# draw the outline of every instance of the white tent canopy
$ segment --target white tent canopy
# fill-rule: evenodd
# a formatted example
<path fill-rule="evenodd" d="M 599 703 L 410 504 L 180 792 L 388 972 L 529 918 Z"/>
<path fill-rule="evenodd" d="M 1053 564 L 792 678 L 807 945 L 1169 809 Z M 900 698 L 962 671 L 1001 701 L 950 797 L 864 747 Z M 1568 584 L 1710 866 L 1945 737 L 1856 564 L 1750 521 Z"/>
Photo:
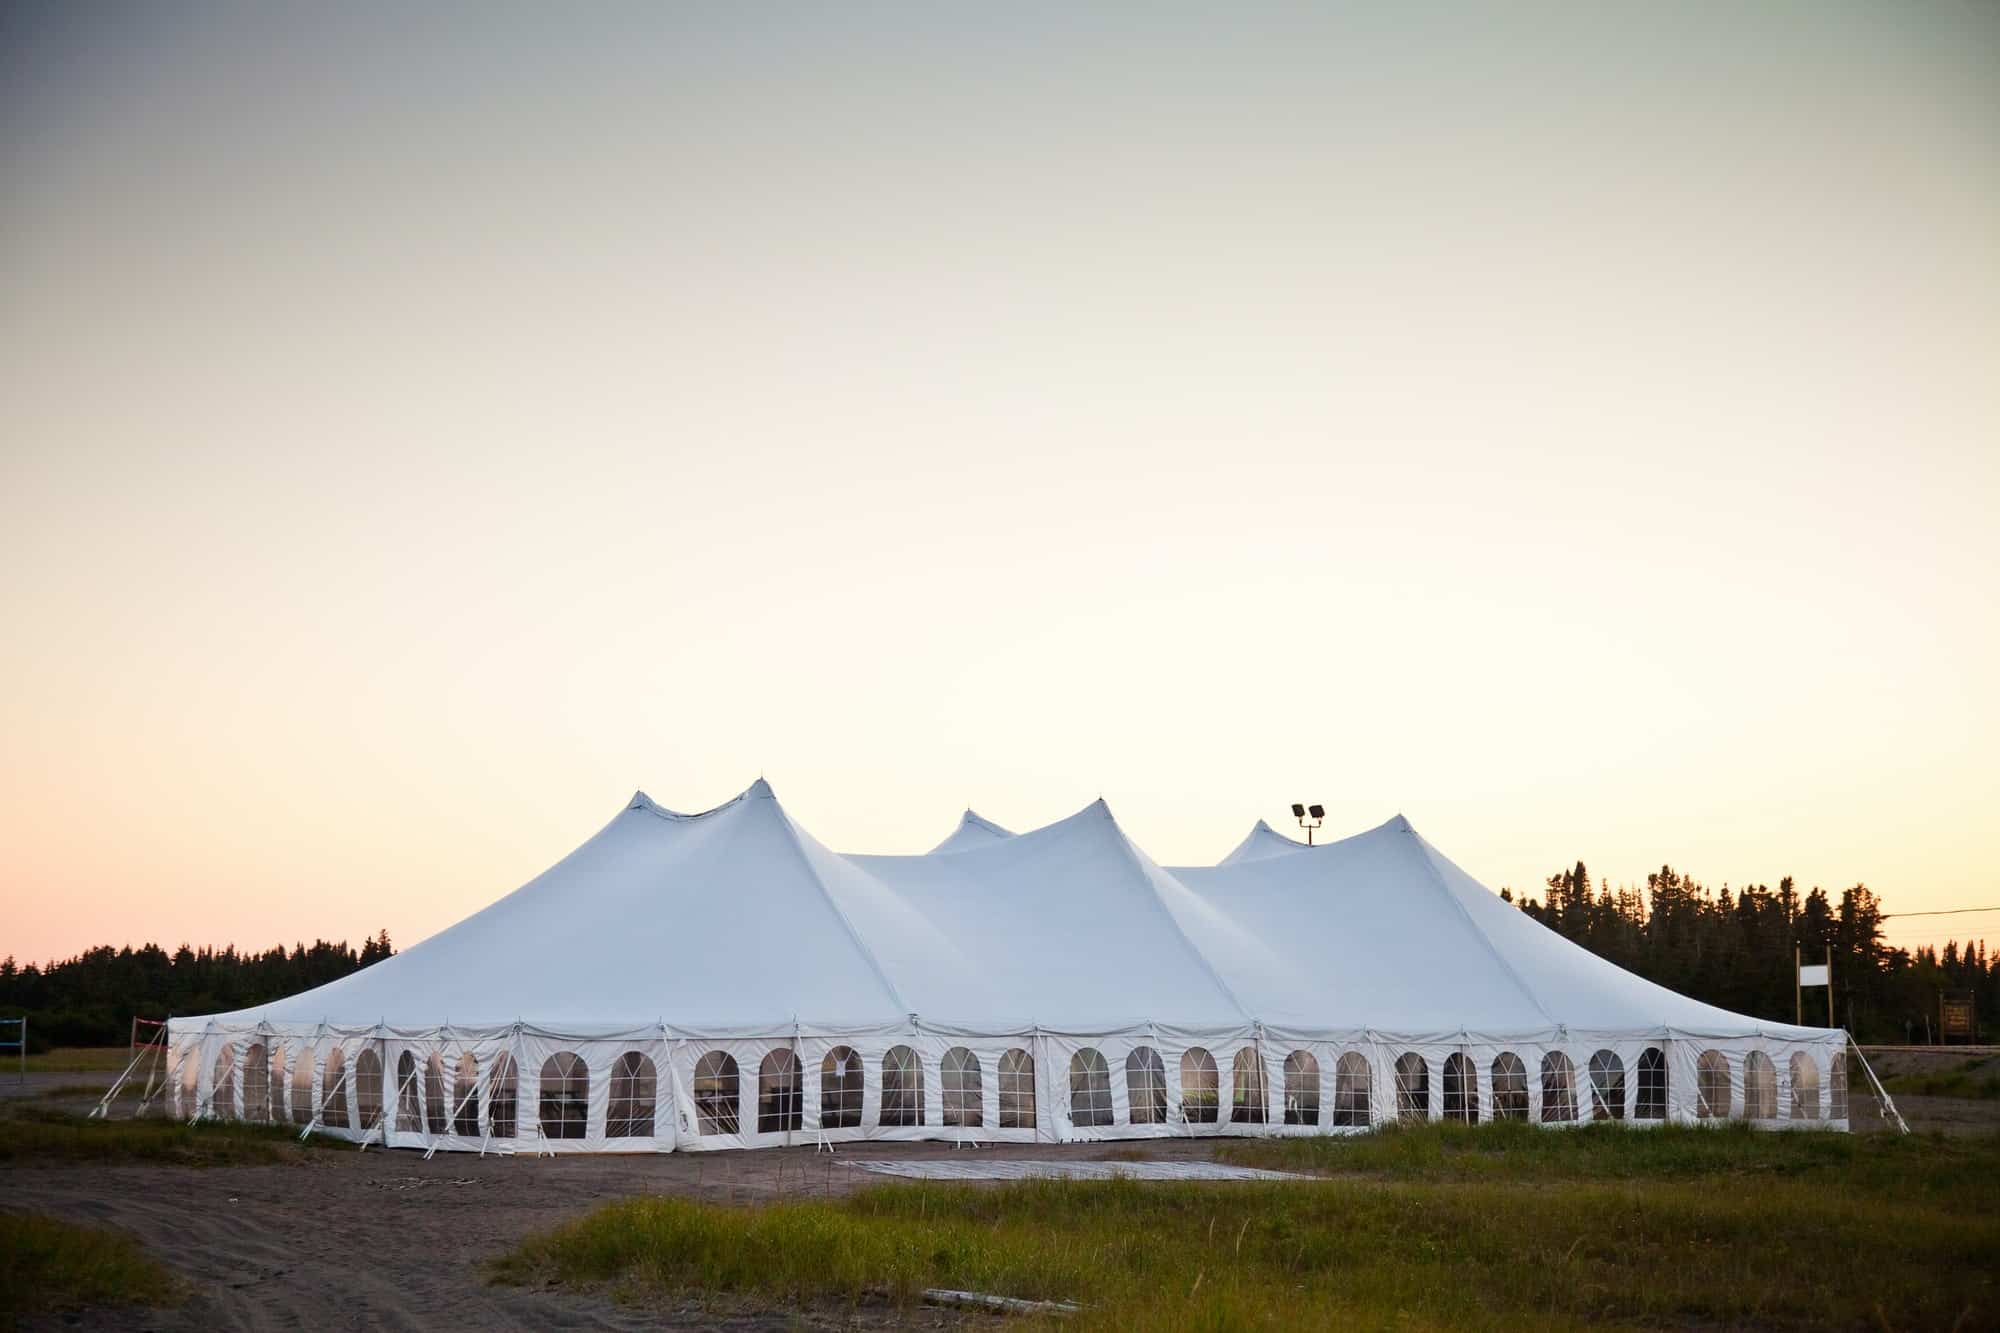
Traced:
<path fill-rule="evenodd" d="M 172 1020 L 176 1098 L 186 1112 L 314 1121 L 330 1132 L 414 1146 L 481 1148 L 531 1143 L 538 1150 L 669 1150 L 864 1138 L 1077 1139 L 1191 1133 L 1328 1133 L 1406 1117 L 1681 1120 L 1740 1117 L 1767 1123 L 1845 1125 L 1844 1033 L 1763 1022 L 1701 1004 L 1627 973 L 1549 931 L 1475 882 L 1398 817 L 1363 834 L 1309 849 L 1260 824 L 1217 866 L 1162 869 L 1128 839 L 1104 803 L 1018 836 L 968 810 L 951 836 L 925 856 L 840 855 L 798 827 L 762 780 L 730 802 L 699 815 L 669 811 L 640 794 L 592 839 L 521 889 L 415 947 L 338 981 L 251 1011 Z"/>
<path fill-rule="evenodd" d="M 933 855 L 984 845 L 994 841 L 1014 836 L 1012 831 L 982 817 L 968 808 L 964 813 L 958 826 L 945 840 L 931 850 Z"/>

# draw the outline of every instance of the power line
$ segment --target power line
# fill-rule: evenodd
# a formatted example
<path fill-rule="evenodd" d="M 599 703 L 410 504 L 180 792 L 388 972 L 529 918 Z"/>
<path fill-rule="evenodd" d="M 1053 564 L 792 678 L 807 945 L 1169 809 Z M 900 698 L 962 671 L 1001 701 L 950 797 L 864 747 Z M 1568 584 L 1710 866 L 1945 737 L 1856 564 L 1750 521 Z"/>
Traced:
<path fill-rule="evenodd" d="M 1891 913 L 1878 914 L 1878 919 L 1885 920 L 1894 917 L 1929 916 L 1983 913 L 2000 911 L 2000 905 L 1991 907 L 1984 907 Z"/>

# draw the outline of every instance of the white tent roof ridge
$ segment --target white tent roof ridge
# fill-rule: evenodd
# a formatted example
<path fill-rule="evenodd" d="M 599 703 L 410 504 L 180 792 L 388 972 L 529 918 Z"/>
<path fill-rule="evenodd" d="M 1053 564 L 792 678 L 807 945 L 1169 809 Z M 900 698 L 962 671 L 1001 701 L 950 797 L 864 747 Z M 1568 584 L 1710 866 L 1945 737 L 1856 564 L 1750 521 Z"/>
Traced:
<path fill-rule="evenodd" d="M 1260 817 L 1238 845 L 1216 865 L 1229 865 L 1311 851 L 1322 851 L 1377 832 L 1398 827 L 1409 828 L 1409 821 L 1399 812 L 1378 826 L 1334 840 L 1309 844 L 1279 832 Z"/>
<path fill-rule="evenodd" d="M 1470 934 L 1479 941 L 1521 993 L 1553 1026 L 1558 1021 L 1548 1010 L 1534 990 L 1496 946 L 1488 933 L 1481 929 L 1465 905 L 1447 884 L 1435 859 L 1433 850 L 1404 816 L 1399 813 L 1381 827 L 1402 833 L 1413 847 L 1429 881 L 1440 895 L 1449 901 Z"/>
<path fill-rule="evenodd" d="M 1116 1027 L 1177 1019 L 1235 1025 L 1246 1022 L 1240 1003 L 1185 932 L 1154 878 L 1164 876 L 1125 835 L 1101 797 L 1070 815 L 1011 837 L 995 838 L 943 855 L 844 857 L 864 875 L 846 883 L 862 933 L 886 941 L 885 965 L 924 1018 L 970 1028 L 990 1021 L 1021 1028 Z M 923 948 L 887 914 L 907 906 L 921 913 L 943 931 L 944 945 Z M 952 964 L 958 941 L 976 942 L 977 956 L 968 967 Z M 1117 960 L 1136 952 L 1152 962 L 1135 973 Z"/>
<path fill-rule="evenodd" d="M 770 798 L 773 793 L 767 781 L 760 777 L 747 788 L 723 802 L 706 810 L 691 812 L 678 811 L 655 802 L 643 789 L 636 790 L 626 809 L 643 810 L 670 821 L 701 820 L 718 814 L 744 801 L 759 797 Z"/>
<path fill-rule="evenodd" d="M 930 850 L 929 854 L 949 854 L 992 841 L 1016 836 L 1013 831 L 981 816 L 968 806 L 950 835 Z"/>
<path fill-rule="evenodd" d="M 1175 938 L 1179 940 L 1189 955 L 1229 1002 L 1249 1021 L 1255 1017 L 1185 929 L 1163 893 L 1163 884 L 1171 891 L 1186 891 L 1184 887 L 1129 838 L 1104 799 L 1100 797 L 1081 814 L 1098 813 L 1108 823 L 1127 861 L 1140 877 L 1145 893 L 1153 905 L 1171 926 Z"/>
<path fill-rule="evenodd" d="M 866 963 L 893 1004 L 904 1014 L 912 1011 L 874 953 L 862 937 L 832 891 L 807 847 L 808 842 L 823 851 L 817 843 L 796 826 L 765 779 L 760 777 L 739 799 L 769 801 L 791 846 L 829 909 L 836 917 L 851 943 Z"/>

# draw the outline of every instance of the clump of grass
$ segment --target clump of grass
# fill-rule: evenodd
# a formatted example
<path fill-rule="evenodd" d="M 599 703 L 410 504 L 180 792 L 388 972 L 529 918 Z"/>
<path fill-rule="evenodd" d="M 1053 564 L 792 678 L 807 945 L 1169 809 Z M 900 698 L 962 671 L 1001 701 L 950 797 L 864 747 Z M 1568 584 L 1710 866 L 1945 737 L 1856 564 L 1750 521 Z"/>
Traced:
<path fill-rule="evenodd" d="M 1317 1181 L 1228 1184 L 1030 1181 L 994 1188 L 893 1183 L 834 1200 L 737 1208 L 669 1198 L 620 1201 L 525 1243 L 493 1269 L 501 1282 L 610 1282 L 628 1296 L 685 1294 L 782 1306 L 916 1301 L 927 1286 L 1083 1303 L 1082 1327 L 1212 1328 L 1350 1323 L 1489 1328 L 1571 1326 L 1601 1322 L 1821 1327 L 1882 1321 L 1892 1326 L 1976 1326 L 2000 1317 L 2000 1223 L 1990 1199 L 2000 1140 L 1922 1140 L 1878 1157 L 1823 1146 L 1846 1136 L 1720 1134 L 1664 1148 L 1637 1131 L 1596 1142 L 1579 1134 L 1538 1133 L 1536 1142 L 1558 1141 L 1517 1171 L 1448 1168 L 1409 1154 L 1417 1136 L 1381 1136 L 1373 1171 Z M 1447 1140 L 1461 1166 L 1504 1154 L 1517 1137 L 1503 1128 L 1494 1146 Z M 1602 1169 L 1614 1145 L 1655 1160 L 1623 1172 Z"/>
<path fill-rule="evenodd" d="M 11 1166 L 57 1165 L 81 1162 L 166 1164 L 203 1167 L 249 1165 L 299 1161 L 310 1153 L 349 1147 L 344 1142 L 316 1136 L 302 1144 L 297 1141 L 298 1130 L 276 1125 L 205 1121 L 190 1125 L 172 1117 L 96 1120 L 39 1106 L 16 1106 L 0 1125 L 0 1164 Z"/>
<path fill-rule="evenodd" d="M 146 1255 L 132 1238 L 118 1232 L 72 1224 L 39 1214 L 0 1214 L 0 1314 L 18 1315 L 108 1305 L 160 1305 L 176 1299 L 179 1290 L 167 1271 Z"/>

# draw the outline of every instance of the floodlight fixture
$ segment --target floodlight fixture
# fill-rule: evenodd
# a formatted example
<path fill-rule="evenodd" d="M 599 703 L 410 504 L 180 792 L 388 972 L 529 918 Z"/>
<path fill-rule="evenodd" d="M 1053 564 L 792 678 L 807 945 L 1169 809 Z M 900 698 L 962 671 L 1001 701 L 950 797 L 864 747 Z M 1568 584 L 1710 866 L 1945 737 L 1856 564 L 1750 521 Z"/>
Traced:
<path fill-rule="evenodd" d="M 1295 819 L 1306 832 L 1309 847 L 1313 845 L 1313 832 L 1324 822 L 1324 806 L 1315 803 L 1309 807 L 1299 803 L 1293 803 L 1291 808 Z"/>
<path fill-rule="evenodd" d="M 1306 811 L 1304 805 L 1297 803 L 1292 803 L 1291 810 L 1295 818 L 1304 818 Z"/>
<path fill-rule="evenodd" d="M 1324 807 L 1319 804 L 1313 804 L 1308 807 L 1308 811 L 1311 817 L 1315 819 L 1323 819 L 1325 814 Z"/>

